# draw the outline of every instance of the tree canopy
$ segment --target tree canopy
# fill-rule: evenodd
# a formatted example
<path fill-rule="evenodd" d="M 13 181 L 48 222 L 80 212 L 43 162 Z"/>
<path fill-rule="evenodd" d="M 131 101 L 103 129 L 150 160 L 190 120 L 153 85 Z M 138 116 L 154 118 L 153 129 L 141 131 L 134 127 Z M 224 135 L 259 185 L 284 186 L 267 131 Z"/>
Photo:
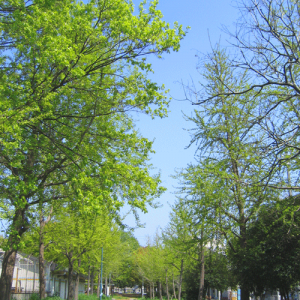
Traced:
<path fill-rule="evenodd" d="M 12 271 L 7 260 L 13 260 L 22 234 L 29 228 L 31 221 L 30 207 L 67 199 L 86 203 L 85 210 L 100 210 L 102 206 L 116 215 L 126 201 L 132 208 L 146 210 L 146 203 L 149 203 L 163 191 L 158 176 L 150 175 L 147 162 L 152 143 L 138 134 L 129 113 L 133 109 L 155 116 L 165 117 L 167 100 L 162 87 L 148 79 L 147 75 L 151 70 L 151 65 L 147 63 L 146 56 L 152 54 L 161 55 L 172 50 L 177 51 L 181 40 L 185 34 L 181 26 L 175 23 L 173 29 L 165 22 L 161 20 L 162 14 L 157 8 L 158 1 L 152 1 L 146 11 L 143 2 L 135 15 L 132 2 L 123 0 L 91 1 L 85 3 L 72 0 L 36 0 L 32 1 L 18 0 L 1 1 L 0 8 L 1 50 L 0 57 L 1 129 L 0 181 L 2 215 L 11 222 L 7 248 L 13 252 L 6 252 L 0 282 L 0 293 L 9 300 Z"/>

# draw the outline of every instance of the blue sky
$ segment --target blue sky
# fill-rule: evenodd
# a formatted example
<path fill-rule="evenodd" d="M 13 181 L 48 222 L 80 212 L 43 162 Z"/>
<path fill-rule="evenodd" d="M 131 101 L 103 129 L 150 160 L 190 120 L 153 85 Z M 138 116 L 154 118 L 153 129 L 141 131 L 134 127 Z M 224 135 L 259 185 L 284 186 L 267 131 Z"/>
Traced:
<path fill-rule="evenodd" d="M 197 56 L 209 52 L 212 44 L 221 41 L 221 46 L 228 46 L 228 37 L 221 29 L 223 25 L 234 31 L 234 24 L 239 16 L 235 0 L 160 0 L 159 8 L 164 16 L 164 20 L 171 24 L 177 21 L 185 27 L 190 26 L 191 28 L 182 43 L 179 52 L 164 55 L 163 59 L 158 59 L 154 57 L 148 57 L 153 67 L 154 73 L 150 78 L 160 84 L 165 84 L 166 88 L 170 90 L 170 96 L 174 98 L 171 102 L 169 108 L 170 112 L 168 118 L 151 120 L 151 118 L 140 114 L 135 116 L 137 127 L 143 136 L 155 141 L 153 147 L 156 152 L 151 160 L 156 172 L 160 171 L 163 185 L 168 189 L 159 200 L 163 207 L 155 209 L 150 208 L 148 214 L 140 214 L 141 223 L 145 223 L 145 228 L 136 229 L 134 234 L 142 246 L 146 244 L 148 236 L 152 237 L 159 228 L 165 229 L 169 220 L 169 214 L 171 210 L 169 204 L 173 204 L 175 199 L 174 192 L 178 182 L 169 176 L 176 174 L 174 170 L 184 168 L 189 163 L 194 161 L 195 147 L 185 149 L 190 141 L 189 133 L 183 129 L 191 128 L 192 124 L 187 123 L 183 117 L 183 112 L 190 116 L 194 108 L 188 101 L 178 101 L 184 99 L 184 93 L 180 82 L 187 84 L 192 81 L 198 82 L 200 78 L 196 68 L 198 60 Z M 134 217 L 127 217 L 127 224 L 134 227 Z M 137 8 L 140 1 L 133 1 Z"/>

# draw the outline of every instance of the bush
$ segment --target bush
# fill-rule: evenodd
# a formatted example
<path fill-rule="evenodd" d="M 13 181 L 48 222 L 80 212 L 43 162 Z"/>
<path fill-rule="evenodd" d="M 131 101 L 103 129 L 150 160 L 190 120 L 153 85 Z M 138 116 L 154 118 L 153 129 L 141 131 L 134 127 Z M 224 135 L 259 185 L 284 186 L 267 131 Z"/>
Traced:
<path fill-rule="evenodd" d="M 58 296 L 53 296 L 51 297 L 52 296 L 44 298 L 44 300 L 64 300 Z M 39 294 L 32 294 L 29 299 L 30 300 L 40 300 Z"/>
<path fill-rule="evenodd" d="M 40 298 L 38 294 L 32 294 L 29 299 L 30 300 L 40 300 Z"/>

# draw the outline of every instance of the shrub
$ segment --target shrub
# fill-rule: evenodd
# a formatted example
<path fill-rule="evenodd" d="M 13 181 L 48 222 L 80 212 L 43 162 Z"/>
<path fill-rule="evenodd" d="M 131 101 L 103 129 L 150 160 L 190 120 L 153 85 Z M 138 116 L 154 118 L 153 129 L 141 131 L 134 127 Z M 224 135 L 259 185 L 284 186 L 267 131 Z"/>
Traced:
<path fill-rule="evenodd" d="M 29 299 L 30 300 L 40 300 L 40 298 L 38 294 L 32 294 Z"/>

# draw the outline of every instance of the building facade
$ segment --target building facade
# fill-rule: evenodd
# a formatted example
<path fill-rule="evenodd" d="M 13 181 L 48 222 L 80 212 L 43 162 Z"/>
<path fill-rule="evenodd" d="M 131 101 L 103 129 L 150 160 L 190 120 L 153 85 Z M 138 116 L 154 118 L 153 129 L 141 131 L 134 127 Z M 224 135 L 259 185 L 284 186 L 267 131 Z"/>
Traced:
<path fill-rule="evenodd" d="M 12 287 L 12 291 L 13 295 L 12 299 L 21 300 L 27 300 L 32 293 L 39 293 L 39 265 L 38 258 L 18 252 L 17 254 L 13 277 Z M 63 299 L 67 299 L 68 291 L 68 270 L 60 267 L 54 263 L 45 261 L 45 269 L 46 291 L 47 295 L 50 296 L 56 295 Z M 79 293 L 85 293 L 85 277 L 82 275 L 80 275 L 79 289 Z M 5 251 L 0 250 L 0 273 L 2 270 L 2 259 Z"/>

